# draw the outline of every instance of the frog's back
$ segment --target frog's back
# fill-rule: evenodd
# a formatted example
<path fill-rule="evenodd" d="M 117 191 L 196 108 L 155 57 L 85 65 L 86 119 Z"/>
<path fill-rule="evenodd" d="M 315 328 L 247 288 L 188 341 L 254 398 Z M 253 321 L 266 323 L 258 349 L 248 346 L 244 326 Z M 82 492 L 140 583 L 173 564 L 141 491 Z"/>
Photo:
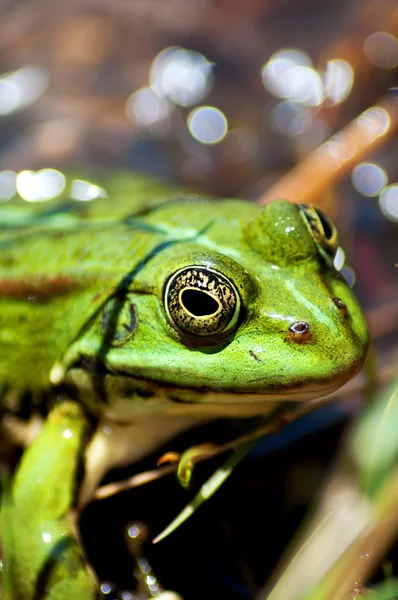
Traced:
<path fill-rule="evenodd" d="M 211 203 L 149 179 L 131 176 L 127 174 L 95 179 L 95 183 L 76 178 L 70 178 L 63 194 L 53 200 L 45 202 L 28 202 L 17 196 L 1 208 L 0 215 L 0 387 L 39 388 L 48 385 L 48 375 L 55 362 L 110 296 L 117 294 L 123 286 L 128 286 L 136 268 L 160 247 L 179 239 L 192 239 L 214 219 Z M 231 207 L 226 205 L 223 211 L 217 210 L 217 219 L 230 217 Z M 245 202 L 231 201 L 244 212 L 248 212 Z"/>

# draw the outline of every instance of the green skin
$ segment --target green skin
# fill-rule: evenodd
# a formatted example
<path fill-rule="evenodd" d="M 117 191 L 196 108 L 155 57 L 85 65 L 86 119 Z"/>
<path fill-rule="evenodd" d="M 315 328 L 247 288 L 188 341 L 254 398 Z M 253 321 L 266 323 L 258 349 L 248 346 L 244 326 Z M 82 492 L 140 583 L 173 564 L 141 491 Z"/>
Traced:
<path fill-rule="evenodd" d="M 33 404 L 42 394 L 58 396 L 60 386 L 67 386 L 69 399 L 52 407 L 38 436 L 24 454 L 4 500 L 0 515 L 3 556 L 3 599 L 96 599 L 98 584 L 87 566 L 75 534 L 76 510 L 89 501 L 101 478 L 110 468 L 138 460 L 175 435 L 197 423 L 220 417 L 240 418 L 271 414 L 280 405 L 319 398 L 341 386 L 361 369 L 366 357 L 368 338 L 366 321 L 352 292 L 333 265 L 333 253 L 321 227 L 311 229 L 302 208 L 280 199 L 263 208 L 240 200 L 208 201 L 132 176 L 114 176 L 102 184 L 110 197 L 88 202 L 69 201 L 68 196 L 43 204 L 29 204 L 16 197 L 0 209 L 0 394 L 6 412 L 18 396 L 30 392 Z M 187 332 L 168 307 L 167 284 L 173 273 L 190 266 L 209 274 L 221 274 L 230 284 L 241 307 L 226 313 L 226 325 L 211 335 L 205 335 L 209 314 L 190 316 L 196 333 Z M 310 327 L 306 333 L 293 333 L 288 327 L 304 320 Z M 212 295 L 194 288 L 200 298 Z"/>

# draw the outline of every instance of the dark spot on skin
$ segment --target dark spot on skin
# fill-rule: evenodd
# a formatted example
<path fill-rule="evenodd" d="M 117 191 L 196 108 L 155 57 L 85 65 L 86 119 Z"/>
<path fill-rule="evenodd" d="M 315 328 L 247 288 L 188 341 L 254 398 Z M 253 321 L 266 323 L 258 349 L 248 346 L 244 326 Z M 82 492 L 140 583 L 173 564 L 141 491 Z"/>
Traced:
<path fill-rule="evenodd" d="M 308 340 L 310 336 L 310 328 L 309 324 L 303 321 L 299 321 L 294 323 L 289 327 L 290 339 L 293 341 L 300 343 L 304 342 Z"/>
<path fill-rule="evenodd" d="M 346 304 L 339 298 L 337 297 L 332 298 L 332 299 L 334 303 L 337 307 L 342 313 L 345 317 L 347 315 L 348 311 Z"/>
<path fill-rule="evenodd" d="M 251 350 L 249 350 L 250 357 L 251 355 L 256 361 L 260 363 L 262 362 L 260 358 Z"/>
<path fill-rule="evenodd" d="M 93 303 L 94 303 L 98 300 L 100 299 L 103 294 L 103 292 L 101 291 L 97 293 L 93 296 L 93 297 L 91 301 Z"/>

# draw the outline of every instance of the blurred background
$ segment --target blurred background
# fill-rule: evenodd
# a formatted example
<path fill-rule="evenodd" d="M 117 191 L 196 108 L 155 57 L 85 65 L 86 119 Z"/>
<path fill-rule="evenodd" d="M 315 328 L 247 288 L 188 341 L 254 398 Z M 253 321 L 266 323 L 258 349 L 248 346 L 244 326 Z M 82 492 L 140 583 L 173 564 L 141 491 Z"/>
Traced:
<path fill-rule="evenodd" d="M 340 152 L 334 157 L 336 186 L 328 186 L 316 200 L 336 221 L 348 262 L 344 275 L 352 282 L 356 273 L 356 291 L 367 312 L 377 345 L 377 368 L 383 381 L 385 366 L 396 360 L 398 277 L 398 140 L 396 134 L 398 91 L 398 7 L 395 0 L 244 0 L 71 0 L 64 2 L 49 0 L 0 0 L 0 204 L 10 202 L 17 193 L 28 202 L 45 202 L 64 191 L 68 170 L 77 170 L 95 184 L 95 170 L 134 170 L 179 183 L 206 194 L 244 197 L 252 201 L 272 197 L 274 186 L 322 144 L 363 113 L 379 105 L 392 109 L 381 114 L 387 134 L 369 155 L 347 166 L 352 157 Z M 237 472 L 216 497 L 176 534 L 155 549 L 148 544 L 145 550 L 164 585 L 181 592 L 187 600 L 202 598 L 250 598 L 265 581 L 312 499 L 349 419 L 358 409 L 360 397 L 350 397 L 335 407 L 296 426 L 272 443 L 265 442 Z M 122 538 L 126 521 L 137 518 L 149 522 L 152 536 L 159 532 L 190 498 L 171 477 L 106 502 L 99 502 L 82 516 L 86 548 L 103 581 L 117 582 L 120 590 L 133 590 L 132 566 Z M 297 180 L 297 195 L 290 190 L 288 199 L 305 201 L 305 182 Z M 199 482 L 214 470 L 217 461 L 199 467 Z M 194 442 L 196 433 L 175 443 L 183 447 Z M 150 458 L 135 471 L 155 466 Z M 95 199 L 92 189 L 80 199 Z M 131 591 L 124 591 L 123 600 L 133 598 Z M 212 426 L 204 438 L 218 432 Z"/>

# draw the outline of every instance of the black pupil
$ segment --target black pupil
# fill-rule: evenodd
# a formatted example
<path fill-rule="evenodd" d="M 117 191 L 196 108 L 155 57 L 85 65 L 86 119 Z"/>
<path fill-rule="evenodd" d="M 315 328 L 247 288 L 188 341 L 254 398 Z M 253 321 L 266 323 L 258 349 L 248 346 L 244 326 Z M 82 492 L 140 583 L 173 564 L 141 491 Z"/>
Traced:
<path fill-rule="evenodd" d="M 326 239 L 331 239 L 333 232 L 330 223 L 329 219 L 326 216 L 320 209 L 316 209 L 316 211 L 318 215 L 322 225 Z"/>
<path fill-rule="evenodd" d="M 181 297 L 181 301 L 184 307 L 193 315 L 199 317 L 211 315 L 217 311 L 219 306 L 216 300 L 206 293 L 198 290 L 183 290 Z"/>

